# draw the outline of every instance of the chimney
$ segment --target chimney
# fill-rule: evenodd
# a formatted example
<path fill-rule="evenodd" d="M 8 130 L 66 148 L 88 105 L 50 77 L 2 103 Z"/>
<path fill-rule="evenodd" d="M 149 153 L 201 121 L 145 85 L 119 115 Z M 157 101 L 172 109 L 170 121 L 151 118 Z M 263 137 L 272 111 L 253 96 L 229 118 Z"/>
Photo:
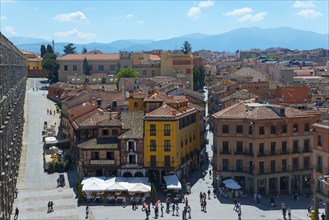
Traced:
<path fill-rule="evenodd" d="M 112 111 L 118 110 L 117 109 L 117 102 L 118 101 L 114 100 L 113 99 L 111 107 Z"/>

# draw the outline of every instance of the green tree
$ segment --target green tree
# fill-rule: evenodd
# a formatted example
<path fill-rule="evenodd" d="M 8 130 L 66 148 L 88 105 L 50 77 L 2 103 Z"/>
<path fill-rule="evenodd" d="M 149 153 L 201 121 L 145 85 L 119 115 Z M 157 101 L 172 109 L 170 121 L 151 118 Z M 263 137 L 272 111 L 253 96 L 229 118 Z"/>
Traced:
<path fill-rule="evenodd" d="M 82 191 L 83 185 L 79 180 L 77 183 L 77 194 L 78 200 L 79 202 L 83 200 L 83 192 Z"/>
<path fill-rule="evenodd" d="M 83 73 L 86 75 L 90 75 L 89 65 L 87 60 L 85 56 L 83 63 Z"/>
<path fill-rule="evenodd" d="M 88 52 L 86 48 L 84 46 L 81 53 L 84 54 L 86 54 Z"/>
<path fill-rule="evenodd" d="M 197 91 L 204 88 L 205 83 L 205 76 L 206 70 L 204 66 L 199 64 L 193 67 L 193 90 Z"/>
<path fill-rule="evenodd" d="M 130 67 L 124 67 L 124 68 L 119 70 L 119 71 L 116 75 L 116 83 L 117 87 L 120 79 L 121 78 L 132 78 L 140 76 L 140 73 L 132 68 Z"/>
<path fill-rule="evenodd" d="M 44 56 L 47 52 L 47 50 L 45 46 L 46 45 L 41 45 L 40 50 L 41 57 L 45 57 Z"/>
<path fill-rule="evenodd" d="M 181 48 L 183 53 L 186 54 L 190 53 L 192 50 L 191 44 L 187 41 L 184 41 L 183 46 Z"/>
<path fill-rule="evenodd" d="M 48 53 L 53 54 L 54 52 L 52 47 L 49 43 L 47 46 L 47 50 L 46 48 L 47 52 Z"/>
<path fill-rule="evenodd" d="M 66 45 L 63 50 L 65 55 L 68 54 L 76 54 L 76 46 L 75 48 L 73 43 L 70 43 Z"/>
<path fill-rule="evenodd" d="M 51 53 L 46 53 L 43 58 L 42 63 L 42 68 L 48 71 L 48 79 L 52 81 L 52 82 L 56 82 L 58 79 L 58 70 L 59 66 L 56 62 L 56 60 L 57 56 L 55 54 Z"/>

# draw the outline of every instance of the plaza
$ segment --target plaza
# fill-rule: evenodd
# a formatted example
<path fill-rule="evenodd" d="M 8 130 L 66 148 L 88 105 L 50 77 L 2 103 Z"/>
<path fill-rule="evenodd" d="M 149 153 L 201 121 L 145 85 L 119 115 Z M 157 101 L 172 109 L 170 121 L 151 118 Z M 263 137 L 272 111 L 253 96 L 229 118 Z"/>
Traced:
<path fill-rule="evenodd" d="M 44 84 L 45 79 L 29 79 L 27 83 L 27 91 L 25 105 L 25 118 L 23 144 L 17 187 L 18 194 L 13 207 L 18 207 L 20 211 L 18 219 L 85 219 L 85 212 L 86 204 L 78 205 L 74 189 L 76 185 L 77 177 L 76 171 L 72 169 L 67 173 L 65 173 L 66 185 L 62 188 L 57 188 L 56 180 L 58 177 L 58 173 L 50 174 L 45 173 L 43 167 L 43 151 L 42 132 L 43 122 L 47 120 L 49 124 L 59 123 L 59 114 L 51 115 L 47 115 L 47 108 L 51 110 L 55 110 L 55 106 L 53 102 L 47 99 L 47 91 L 43 90 L 33 91 L 33 88 L 41 88 Z M 212 197 L 207 202 L 207 212 L 202 212 L 199 202 L 199 192 L 213 191 L 212 184 L 213 181 L 207 172 L 204 179 L 201 178 L 201 171 L 197 170 L 192 173 L 190 177 L 191 183 L 191 194 L 185 195 L 188 199 L 191 210 L 192 219 L 238 219 L 237 213 L 233 210 L 234 204 L 233 200 L 221 197 L 217 198 Z M 281 202 L 285 202 L 286 206 L 292 208 L 292 219 L 310 219 L 307 215 L 307 208 L 311 201 L 312 197 L 306 198 L 306 195 L 300 195 L 299 200 L 294 200 L 292 195 L 290 196 L 282 195 L 279 199 L 275 198 L 277 208 L 270 208 L 270 198 L 263 196 L 260 204 L 256 204 L 253 200 L 252 196 L 248 194 L 248 197 L 240 199 L 242 210 L 242 219 L 283 219 L 280 207 Z M 126 207 L 119 205 L 114 206 L 95 203 L 89 203 L 89 219 L 146 219 L 145 212 L 141 211 L 141 205 L 139 205 L 137 210 L 133 211 L 130 204 Z M 164 217 L 159 217 L 159 219 L 182 219 L 181 213 L 183 209 L 183 203 L 179 204 L 180 212 L 180 216 L 172 216 L 172 211 L 168 214 L 164 212 Z M 47 213 L 47 205 L 48 201 L 54 201 L 54 212 Z M 212 143 L 211 137 L 207 149 L 209 156 L 212 154 L 210 147 Z M 161 191 L 157 190 L 159 199 L 164 202 Z M 154 209 L 151 208 L 151 214 L 148 219 L 154 219 Z M 205 168 L 209 171 L 211 167 L 207 163 Z M 321 205 L 320 213 L 324 212 L 323 205 Z"/>

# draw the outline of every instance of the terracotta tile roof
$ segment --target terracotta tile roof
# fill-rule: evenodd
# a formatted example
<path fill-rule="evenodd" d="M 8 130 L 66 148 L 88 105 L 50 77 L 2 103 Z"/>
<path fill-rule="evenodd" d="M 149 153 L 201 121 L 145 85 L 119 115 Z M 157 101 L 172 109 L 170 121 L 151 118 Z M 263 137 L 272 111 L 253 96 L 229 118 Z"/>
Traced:
<path fill-rule="evenodd" d="M 127 112 L 122 112 L 121 117 L 122 123 L 122 129 L 124 130 L 128 130 L 118 137 L 119 139 L 121 138 L 125 139 L 130 138 L 135 139 L 139 139 L 143 138 L 143 126 L 144 122 L 143 120 L 144 116 L 144 112 L 140 111 L 132 112 L 125 111 Z"/>
<path fill-rule="evenodd" d="M 288 107 L 277 105 L 254 103 L 250 102 L 250 100 L 247 100 L 233 105 L 218 112 L 213 114 L 213 118 L 237 118 L 242 119 L 240 118 L 255 119 L 275 119 L 283 117 L 291 118 L 302 117 L 307 117 L 318 114 L 317 112 L 307 111 L 303 111 L 292 107 Z M 279 109 L 284 109 L 284 116 L 279 115 Z"/>
<path fill-rule="evenodd" d="M 107 117 L 102 121 L 96 124 L 99 126 L 104 127 L 116 127 L 120 126 L 120 128 L 122 123 L 120 119 L 116 118 L 117 114 L 112 112 L 105 112 L 104 116 L 105 114 Z"/>
<path fill-rule="evenodd" d="M 195 108 L 189 107 L 185 107 L 181 108 L 178 110 L 164 103 L 162 106 L 156 109 L 151 112 L 147 113 L 144 118 L 146 120 L 153 120 L 151 119 L 158 120 L 175 120 L 185 116 L 196 112 L 197 111 Z"/>
<path fill-rule="evenodd" d="M 83 149 L 91 149 L 89 150 L 96 149 L 108 149 L 117 150 L 118 148 L 118 139 L 116 138 L 94 138 L 87 141 L 81 143 L 76 147 Z"/>
<path fill-rule="evenodd" d="M 160 56 L 151 54 L 150 56 L 150 60 L 159 60 L 160 62 L 161 58 Z"/>
<path fill-rule="evenodd" d="M 61 61 L 70 60 L 84 60 L 85 57 L 88 60 L 95 60 L 93 61 L 102 60 L 104 61 L 109 60 L 119 60 L 120 58 L 120 54 L 90 54 L 86 53 L 88 54 L 68 54 L 62 57 L 57 58 L 57 60 Z"/>
<path fill-rule="evenodd" d="M 174 96 L 168 95 L 164 93 L 159 93 L 157 92 L 152 95 L 144 100 L 144 101 L 151 102 L 157 102 L 161 101 L 167 103 L 172 103 L 170 104 L 177 103 L 186 102 L 188 101 L 185 96 Z"/>
<path fill-rule="evenodd" d="M 103 121 L 107 119 L 109 116 L 109 112 L 104 112 L 104 111 L 100 109 L 97 109 L 84 115 L 78 118 L 73 121 L 73 125 L 76 129 L 80 127 L 96 127 L 98 123 Z"/>

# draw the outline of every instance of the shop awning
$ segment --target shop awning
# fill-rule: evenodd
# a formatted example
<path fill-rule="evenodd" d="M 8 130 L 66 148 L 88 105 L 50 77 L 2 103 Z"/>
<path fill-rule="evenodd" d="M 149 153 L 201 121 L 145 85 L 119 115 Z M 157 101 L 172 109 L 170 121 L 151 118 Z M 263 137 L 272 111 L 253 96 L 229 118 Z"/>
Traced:
<path fill-rule="evenodd" d="M 163 177 L 166 183 L 168 191 L 169 190 L 181 190 L 182 187 L 180 182 L 177 176 L 175 175 L 168 175 L 170 176 L 165 176 Z"/>
<path fill-rule="evenodd" d="M 231 179 L 226 179 L 228 180 L 225 180 L 222 182 L 226 185 L 224 186 L 230 189 L 240 189 L 241 187 L 235 180 Z"/>

